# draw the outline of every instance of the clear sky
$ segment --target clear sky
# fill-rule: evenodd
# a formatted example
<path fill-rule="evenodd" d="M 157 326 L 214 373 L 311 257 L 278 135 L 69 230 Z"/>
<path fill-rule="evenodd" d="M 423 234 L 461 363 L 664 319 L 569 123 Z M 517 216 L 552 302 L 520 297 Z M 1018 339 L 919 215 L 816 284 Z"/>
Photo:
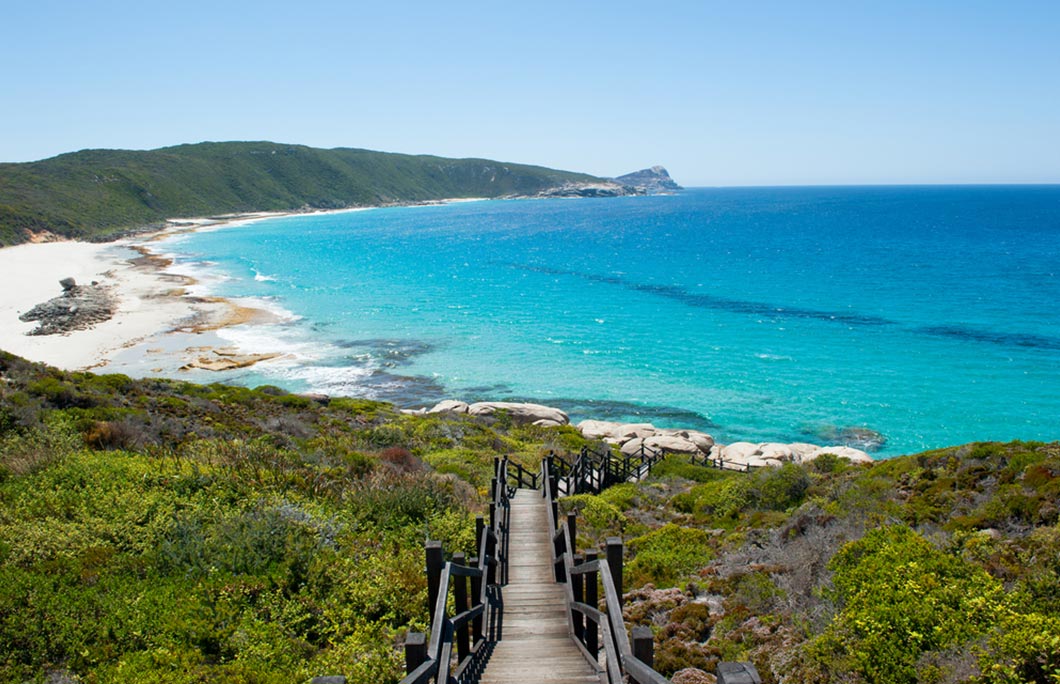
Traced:
<path fill-rule="evenodd" d="M 260 140 L 506 160 L 611 175 L 662 163 L 682 185 L 885 183 L 1060 182 L 1060 0 L 769 2 L 697 1 L 377 2 L 302 0 L 118 1 L 112 0 L 6 0 L 0 14 L 0 161 L 28 161 L 89 147 L 144 149 L 202 140 Z"/>

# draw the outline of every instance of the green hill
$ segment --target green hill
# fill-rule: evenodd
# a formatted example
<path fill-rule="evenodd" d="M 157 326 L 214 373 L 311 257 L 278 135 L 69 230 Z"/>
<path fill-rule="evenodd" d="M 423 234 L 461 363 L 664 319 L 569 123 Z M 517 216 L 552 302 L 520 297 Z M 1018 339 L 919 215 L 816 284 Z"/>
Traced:
<path fill-rule="evenodd" d="M 292 210 L 306 207 L 324 209 L 468 197 L 496 197 L 533 194 L 571 182 L 599 181 L 591 176 L 538 167 L 478 159 L 455 159 L 344 148 L 330 150 L 267 142 L 225 142 L 184 145 L 148 151 L 84 150 L 36 162 L 0 164 L 0 246 L 24 242 L 32 232 L 48 231 L 69 238 L 99 238 L 173 217 L 201 216 L 236 212 Z"/>

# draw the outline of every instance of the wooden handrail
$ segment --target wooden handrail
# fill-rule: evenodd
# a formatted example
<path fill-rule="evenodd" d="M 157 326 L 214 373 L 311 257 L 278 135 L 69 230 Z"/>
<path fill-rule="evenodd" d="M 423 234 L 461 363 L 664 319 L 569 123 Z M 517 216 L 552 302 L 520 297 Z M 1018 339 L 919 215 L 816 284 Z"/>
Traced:
<path fill-rule="evenodd" d="M 620 684 L 625 674 L 633 684 L 670 684 L 668 680 L 634 655 L 622 615 L 620 590 L 616 585 L 608 560 L 591 558 L 579 564 L 573 564 L 575 541 L 571 537 L 569 524 L 557 524 L 553 493 L 547 486 L 545 490 L 547 516 L 550 533 L 553 566 L 556 570 L 557 581 L 564 584 L 564 593 L 567 600 L 567 619 L 569 631 L 585 657 L 595 667 L 599 670 L 598 637 L 602 637 L 602 647 L 609 684 Z M 580 583 L 584 575 L 586 600 L 595 599 L 597 576 L 601 580 L 607 612 L 603 612 L 587 602 L 575 599 L 574 590 L 575 577 Z M 575 629 L 575 612 L 585 621 L 582 629 Z M 542 460 L 542 473 L 550 468 L 549 458 Z M 587 461 L 592 458 L 583 451 L 581 460 Z"/>
<path fill-rule="evenodd" d="M 490 519 L 488 527 L 480 515 L 476 522 L 478 556 L 473 565 L 464 565 L 461 553 L 443 564 L 438 573 L 437 586 L 432 588 L 434 603 L 431 613 L 431 632 L 423 662 L 415 662 L 406 651 L 408 673 L 400 684 L 424 684 L 431 681 L 447 684 L 454 681 L 460 684 L 476 681 L 485 665 L 483 656 L 488 653 L 487 643 L 496 641 L 498 631 L 496 627 L 498 586 L 507 582 L 510 518 L 509 461 L 496 458 L 491 486 Z M 441 561 L 441 551 L 437 544 L 428 543 L 428 564 Z M 447 616 L 447 604 L 451 588 L 455 593 L 457 615 Z M 453 669 L 452 656 L 455 644 L 459 661 Z M 525 480 L 525 469 L 520 468 L 520 481 Z M 469 580 L 473 589 L 469 594 L 467 585 Z M 429 579 L 433 573 L 428 566 Z"/>

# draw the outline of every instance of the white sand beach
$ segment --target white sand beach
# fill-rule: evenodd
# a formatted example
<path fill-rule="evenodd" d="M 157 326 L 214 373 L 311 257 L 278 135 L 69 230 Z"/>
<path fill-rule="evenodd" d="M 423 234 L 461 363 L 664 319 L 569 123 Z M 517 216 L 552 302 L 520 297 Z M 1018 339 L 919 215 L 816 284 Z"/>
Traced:
<path fill-rule="evenodd" d="M 0 249 L 0 348 L 28 359 L 71 370 L 102 367 L 117 352 L 154 334 L 195 321 L 224 316 L 229 307 L 223 302 L 197 302 L 184 297 L 180 278 L 163 273 L 158 266 L 121 243 L 99 244 L 70 241 L 21 245 Z M 80 285 L 96 281 L 111 288 L 117 300 L 117 312 L 112 318 L 89 329 L 54 335 L 26 335 L 38 324 L 19 320 L 19 316 L 35 306 L 62 294 L 59 280 L 72 276 Z"/>
<path fill-rule="evenodd" d="M 153 254 L 148 247 L 152 241 L 180 232 L 235 226 L 287 214 L 277 213 L 256 213 L 217 218 L 173 219 L 166 230 L 109 243 L 89 243 L 73 241 L 30 243 L 0 249 L 0 348 L 33 361 L 46 363 L 67 370 L 104 369 L 118 353 L 156 337 L 175 331 L 190 335 L 203 335 L 203 341 L 190 352 L 201 352 L 216 340 L 207 333 L 221 327 L 266 319 L 271 315 L 218 298 L 190 296 L 185 288 L 194 283 L 186 276 L 168 272 L 169 261 Z M 20 321 L 19 316 L 36 306 L 62 294 L 60 280 L 71 277 L 81 286 L 96 282 L 109 288 L 118 305 L 113 317 L 88 329 L 49 335 L 27 335 L 38 323 Z M 169 366 L 196 360 L 188 355 L 172 359 Z"/>
<path fill-rule="evenodd" d="M 129 355 L 157 357 L 146 362 L 152 372 L 192 368 L 215 370 L 245 366 L 283 356 L 270 350 L 255 349 L 244 352 L 209 334 L 219 328 L 243 324 L 276 322 L 275 314 L 216 297 L 198 296 L 188 291 L 195 280 L 168 270 L 169 260 L 152 251 L 152 242 L 184 232 L 232 228 L 261 220 L 297 214 L 342 213 L 371 209 L 367 207 L 304 212 L 261 212 L 206 218 L 169 219 L 167 229 L 109 243 L 67 241 L 28 243 L 0 249 L 0 349 L 66 370 L 106 369 L 123 351 L 133 350 L 117 363 L 128 367 Z M 49 335 L 27 335 L 38 323 L 21 321 L 18 316 L 64 292 L 59 280 L 72 277 L 80 286 L 96 282 L 109 288 L 117 301 L 115 316 L 88 329 Z M 479 200 L 474 198 L 417 203 L 427 205 Z M 227 360 L 219 365 L 215 362 L 218 355 Z"/>

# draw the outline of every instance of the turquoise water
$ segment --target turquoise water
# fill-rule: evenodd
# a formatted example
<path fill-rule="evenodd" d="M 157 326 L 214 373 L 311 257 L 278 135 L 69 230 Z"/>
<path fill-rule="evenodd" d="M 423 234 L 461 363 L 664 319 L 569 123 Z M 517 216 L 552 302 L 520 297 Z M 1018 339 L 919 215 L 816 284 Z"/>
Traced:
<path fill-rule="evenodd" d="M 416 407 L 444 397 L 534 400 L 567 408 L 574 417 L 649 420 L 661 425 L 705 428 L 722 441 L 820 441 L 836 428 L 863 427 L 887 438 L 877 453 L 885 456 L 982 439 L 1059 439 L 1060 420 L 1060 186 L 932 187 L 695 189 L 673 196 L 572 200 L 490 201 L 285 218 L 181 237 L 162 243 L 183 269 L 193 272 L 216 294 L 263 299 L 289 317 L 282 325 L 230 328 L 221 334 L 248 349 L 288 351 L 292 357 L 224 377 L 231 381 L 385 399 Z"/>

